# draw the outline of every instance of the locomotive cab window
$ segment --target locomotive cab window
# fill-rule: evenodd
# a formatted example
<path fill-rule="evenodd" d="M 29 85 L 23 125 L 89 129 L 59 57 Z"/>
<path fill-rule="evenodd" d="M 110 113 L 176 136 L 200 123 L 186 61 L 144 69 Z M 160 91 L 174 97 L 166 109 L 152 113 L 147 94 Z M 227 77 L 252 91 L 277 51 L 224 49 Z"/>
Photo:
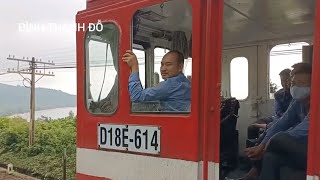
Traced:
<path fill-rule="evenodd" d="M 119 31 L 117 27 L 112 23 L 107 23 L 103 25 L 103 29 L 101 32 L 95 31 L 89 31 L 86 33 L 85 46 L 86 57 L 85 61 L 86 69 L 86 81 L 85 85 L 86 91 L 86 103 L 88 111 L 95 114 L 111 114 L 115 112 L 117 108 L 118 104 L 118 82 L 118 61 Z"/>
<path fill-rule="evenodd" d="M 189 113 L 191 108 L 191 60 L 192 14 L 191 7 L 188 1 L 182 1 L 174 0 L 139 9 L 133 16 L 132 21 L 132 33 L 133 38 L 132 47 L 135 47 L 137 44 L 144 47 L 146 51 L 146 59 L 144 68 L 140 64 L 137 68 L 131 67 L 132 71 L 130 75 L 128 87 L 130 98 L 132 104 L 131 108 L 131 112 L 150 113 Z M 143 85 L 145 79 L 147 85 Z"/>

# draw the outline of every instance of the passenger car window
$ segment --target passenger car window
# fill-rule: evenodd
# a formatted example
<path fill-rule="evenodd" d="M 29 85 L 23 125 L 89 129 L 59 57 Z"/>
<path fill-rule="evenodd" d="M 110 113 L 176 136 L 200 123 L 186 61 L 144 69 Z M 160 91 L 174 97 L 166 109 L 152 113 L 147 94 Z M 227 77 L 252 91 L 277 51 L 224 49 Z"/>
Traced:
<path fill-rule="evenodd" d="M 248 62 L 247 58 L 243 57 L 236 57 L 231 60 L 230 67 L 230 74 L 231 80 L 230 78 L 231 92 L 231 96 L 234 97 L 239 100 L 243 100 L 247 98 L 248 96 L 248 88 L 249 90 L 248 82 L 249 78 L 248 73 Z"/>
<path fill-rule="evenodd" d="M 302 42 L 299 43 L 283 44 L 281 44 L 276 46 L 271 49 L 270 54 L 269 76 L 270 77 L 269 88 L 269 97 L 274 100 L 274 93 L 282 88 L 279 73 L 283 70 L 288 68 L 291 69 L 291 66 L 297 63 L 302 62 L 302 46 L 307 45 L 309 44 Z"/>

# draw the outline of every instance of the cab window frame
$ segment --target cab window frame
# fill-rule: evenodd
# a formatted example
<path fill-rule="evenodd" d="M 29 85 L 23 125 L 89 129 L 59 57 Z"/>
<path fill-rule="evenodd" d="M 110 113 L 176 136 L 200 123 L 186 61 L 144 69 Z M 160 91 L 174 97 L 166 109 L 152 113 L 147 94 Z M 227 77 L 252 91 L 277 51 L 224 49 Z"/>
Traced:
<path fill-rule="evenodd" d="M 136 115 L 145 114 L 149 114 L 151 115 L 154 114 L 167 116 L 165 115 L 183 115 L 183 117 L 187 117 L 191 116 L 192 112 L 191 110 L 192 102 L 192 92 L 190 95 L 190 103 L 189 110 L 187 111 L 142 111 L 133 111 L 132 104 L 133 106 L 133 102 L 130 101 L 130 114 Z M 131 23 L 132 21 L 130 28 L 131 34 L 130 45 L 133 50 L 133 48 L 135 43 L 134 34 L 135 27 L 133 22 L 134 16 L 135 13 L 144 8 L 146 8 L 147 7 L 143 7 L 138 9 L 137 8 L 131 19 Z M 154 53 L 156 48 L 160 48 L 169 50 L 170 52 L 170 48 L 155 44 L 150 44 L 150 47 L 153 52 L 153 73 L 155 73 L 155 55 Z M 147 76 L 151 76 L 149 75 L 145 65 L 145 80 L 149 79 L 148 78 Z M 145 59 L 147 65 L 147 62 L 151 56 L 149 58 L 149 54 L 146 54 L 146 58 Z M 148 7 L 154 6 L 162 3 L 157 3 L 149 6 Z M 134 103 L 137 104 L 143 104 L 144 102 L 138 102 L 140 103 Z M 150 88 L 151 87 L 147 87 L 147 81 L 146 83 L 146 88 Z M 158 105 L 160 105 L 160 103 L 161 102 L 157 101 Z M 160 80 L 161 76 L 159 79 L 159 83 L 161 82 Z M 191 85 L 191 90 L 192 88 L 192 83 Z M 144 51 L 147 52 L 147 49 Z M 149 102 L 145 102 L 146 103 L 148 103 Z M 191 71 L 192 73 L 192 68 Z"/>
<path fill-rule="evenodd" d="M 88 38 L 89 34 L 89 33 L 93 33 L 88 29 L 86 30 L 84 38 L 84 71 L 85 69 L 84 78 L 84 104 L 86 111 L 91 114 L 89 115 L 96 116 L 113 116 L 118 111 L 119 107 L 120 95 L 119 97 L 120 83 L 121 74 L 120 71 L 120 65 L 119 61 L 120 53 L 120 47 L 121 29 L 118 24 L 112 21 L 106 21 L 101 23 L 103 24 L 101 25 L 106 26 L 111 25 L 116 31 L 116 35 L 117 35 L 116 39 L 115 50 L 115 56 L 113 57 L 111 47 L 111 40 L 107 41 L 99 40 L 93 40 L 98 42 L 105 43 L 107 47 L 110 46 L 111 55 L 112 57 L 112 61 L 117 63 L 117 70 L 118 70 L 117 74 L 114 78 L 118 75 L 117 80 L 114 80 L 113 86 L 116 85 L 117 96 L 116 99 L 117 100 L 115 109 L 111 112 L 93 112 L 90 110 L 90 106 L 88 101 L 91 99 L 89 97 L 91 92 L 90 87 L 90 67 L 89 62 L 90 64 L 89 54 L 90 48 L 89 44 L 93 39 Z M 100 100 L 99 102 L 108 97 L 112 89 L 112 87 L 111 88 L 107 95 L 101 99 Z M 105 75 L 106 76 L 107 76 L 108 70 L 106 70 Z M 113 67 L 116 68 L 114 63 L 113 62 Z M 102 82 L 105 84 L 102 86 L 106 86 L 105 82 Z M 90 103 L 94 101 L 92 98 Z M 117 59 L 115 62 L 114 57 Z M 105 64 L 105 67 L 107 67 L 107 64 Z M 106 62 L 107 60 L 107 55 L 106 57 Z M 109 49 L 108 47 L 107 50 Z"/>

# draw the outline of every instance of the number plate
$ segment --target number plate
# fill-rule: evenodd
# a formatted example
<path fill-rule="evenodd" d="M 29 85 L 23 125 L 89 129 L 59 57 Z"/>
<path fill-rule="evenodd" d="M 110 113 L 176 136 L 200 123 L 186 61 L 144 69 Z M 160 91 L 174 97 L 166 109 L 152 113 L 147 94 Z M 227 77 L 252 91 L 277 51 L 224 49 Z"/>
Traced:
<path fill-rule="evenodd" d="M 98 124 L 98 144 L 100 148 L 104 149 L 121 150 L 134 152 L 138 152 L 152 154 L 160 154 L 160 128 L 155 126 L 142 126 L 126 125 L 104 124 Z"/>

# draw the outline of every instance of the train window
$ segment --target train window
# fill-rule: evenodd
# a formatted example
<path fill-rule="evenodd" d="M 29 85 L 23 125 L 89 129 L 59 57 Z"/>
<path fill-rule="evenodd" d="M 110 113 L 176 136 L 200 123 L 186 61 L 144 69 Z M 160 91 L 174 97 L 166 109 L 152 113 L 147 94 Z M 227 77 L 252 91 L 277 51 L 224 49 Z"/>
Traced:
<path fill-rule="evenodd" d="M 269 84 L 269 95 L 271 99 L 274 99 L 274 93 L 282 88 L 281 81 L 279 75 L 280 72 L 285 69 L 291 69 L 292 65 L 297 63 L 302 62 L 302 46 L 308 45 L 307 43 L 301 42 L 297 42 L 299 43 L 281 44 L 276 46 L 271 49 L 270 54 L 270 60 L 269 75 L 270 79 Z"/>
<path fill-rule="evenodd" d="M 118 104 L 118 61 L 119 33 L 119 29 L 112 23 L 107 23 L 103 25 L 103 29 L 101 32 L 95 31 L 88 31 L 86 34 L 86 41 L 85 45 L 86 51 L 86 57 L 85 61 L 86 69 L 86 102 L 88 111 L 95 114 L 111 114 L 115 112 L 117 108 Z"/>
<path fill-rule="evenodd" d="M 139 66 L 139 71 L 141 84 L 144 89 L 146 87 L 145 72 L 146 63 L 144 62 L 146 62 L 145 55 L 145 51 L 143 50 L 137 49 L 133 49 L 133 54 L 134 52 L 137 57 L 138 62 Z"/>
<path fill-rule="evenodd" d="M 173 0 L 140 9 L 134 13 L 132 27 L 133 40 L 132 44 L 138 44 L 144 46 L 148 53 L 145 64 L 145 69 L 139 68 L 139 73 L 133 73 L 129 76 L 136 81 L 132 83 L 131 87 L 129 78 L 129 92 L 132 102 L 131 111 L 135 113 L 137 112 L 144 113 L 189 113 L 191 105 L 191 82 L 187 78 L 191 79 L 191 57 L 190 59 L 191 51 L 192 13 L 190 3 L 186 0 Z M 171 62 L 165 63 L 162 62 L 164 55 L 168 53 L 169 49 L 174 51 L 172 57 L 168 55 Z M 169 64 L 174 66 L 171 70 L 175 72 L 167 72 L 161 74 L 160 68 L 166 66 L 167 70 L 169 69 Z M 143 77 L 147 80 L 146 86 L 142 85 Z M 184 67 L 178 60 L 184 61 Z M 141 80 L 141 85 L 137 84 L 137 80 Z M 153 52 L 147 51 L 152 49 L 155 47 Z M 160 47 L 167 47 L 165 48 L 158 48 Z M 141 77 L 136 77 L 138 75 Z"/>
<path fill-rule="evenodd" d="M 231 96 L 236 98 L 239 100 L 243 100 L 247 98 L 248 96 L 248 79 L 249 81 L 248 72 L 248 62 L 247 58 L 243 57 L 237 57 L 233 59 L 232 60 L 230 64 L 230 74 L 231 80 L 230 78 L 231 92 Z"/>

